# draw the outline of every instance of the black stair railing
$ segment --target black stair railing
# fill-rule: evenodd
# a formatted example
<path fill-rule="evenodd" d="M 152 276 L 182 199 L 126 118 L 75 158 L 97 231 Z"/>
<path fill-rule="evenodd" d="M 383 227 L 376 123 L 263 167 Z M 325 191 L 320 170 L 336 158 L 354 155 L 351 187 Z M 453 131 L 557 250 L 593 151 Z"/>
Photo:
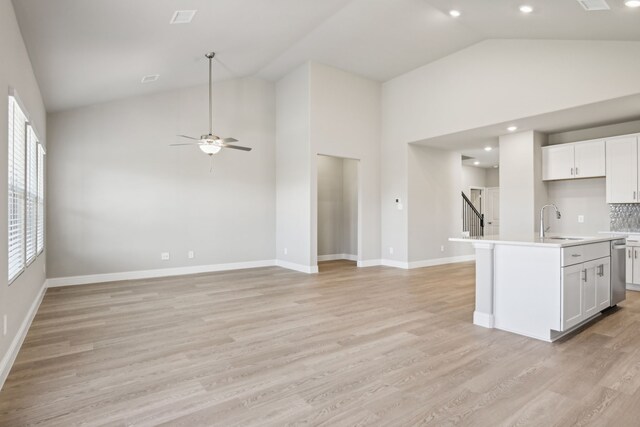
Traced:
<path fill-rule="evenodd" d="M 469 236 L 476 237 L 484 236 L 484 215 L 479 212 L 467 196 L 461 191 L 463 202 L 463 232 L 468 232 Z"/>

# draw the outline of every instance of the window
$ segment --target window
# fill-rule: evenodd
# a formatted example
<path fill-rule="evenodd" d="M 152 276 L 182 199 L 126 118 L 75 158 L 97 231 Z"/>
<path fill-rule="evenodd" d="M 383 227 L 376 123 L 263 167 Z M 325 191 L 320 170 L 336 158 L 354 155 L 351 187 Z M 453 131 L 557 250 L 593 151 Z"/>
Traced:
<path fill-rule="evenodd" d="M 40 254 L 44 248 L 44 171 L 44 158 L 45 152 L 43 146 L 38 143 L 37 152 L 38 157 L 37 166 L 37 218 L 37 253 Z"/>
<path fill-rule="evenodd" d="M 9 125 L 8 156 L 8 277 L 11 282 L 24 268 L 25 262 L 24 232 L 25 198 L 25 138 L 27 118 L 13 96 L 9 98 Z"/>
<path fill-rule="evenodd" d="M 38 142 L 35 133 L 30 125 L 27 125 L 27 148 L 26 159 L 27 169 L 26 177 L 27 181 L 26 190 L 26 218 L 25 222 L 26 228 L 26 261 L 27 265 L 35 259 L 36 255 L 37 219 L 38 174 L 37 167 L 37 152 Z"/>
<path fill-rule="evenodd" d="M 26 114 L 15 96 L 9 96 L 8 133 L 8 274 L 9 282 L 13 281 L 36 257 L 42 251 L 44 244 L 44 150 L 39 143 L 35 130 L 29 122 Z"/>

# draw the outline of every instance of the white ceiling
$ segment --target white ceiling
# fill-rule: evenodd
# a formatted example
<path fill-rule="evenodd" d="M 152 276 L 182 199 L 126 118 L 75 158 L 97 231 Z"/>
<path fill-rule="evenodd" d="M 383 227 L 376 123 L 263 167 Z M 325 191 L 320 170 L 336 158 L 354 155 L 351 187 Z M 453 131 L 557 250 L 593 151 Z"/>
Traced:
<path fill-rule="evenodd" d="M 499 155 L 498 142 L 497 137 L 494 143 L 485 145 L 494 148 L 490 151 L 485 151 L 484 147 L 468 148 L 462 151 L 461 154 L 471 158 L 462 161 L 462 165 L 484 168 L 490 168 L 499 165 Z M 480 164 L 475 165 L 476 160 Z"/>
<path fill-rule="evenodd" d="M 640 11 L 624 7 L 623 0 L 608 0 L 612 10 L 604 12 L 587 12 L 574 0 L 526 0 L 536 9 L 530 16 L 519 13 L 518 6 L 525 1 L 506 0 L 129 0 L 13 0 L 14 5 L 48 111 L 58 111 L 124 97 L 205 83 L 207 79 L 204 52 L 215 50 L 223 64 L 216 69 L 216 79 L 254 75 L 273 80 L 281 78 L 286 72 L 308 60 L 318 61 L 381 81 L 386 80 L 488 38 L 587 39 L 640 40 Z M 168 25 L 174 10 L 197 9 L 198 13 L 190 25 Z M 148 74 L 161 74 L 158 82 L 142 85 L 139 79 Z M 454 7 L 463 13 L 458 19 L 451 18 L 447 12 Z"/>

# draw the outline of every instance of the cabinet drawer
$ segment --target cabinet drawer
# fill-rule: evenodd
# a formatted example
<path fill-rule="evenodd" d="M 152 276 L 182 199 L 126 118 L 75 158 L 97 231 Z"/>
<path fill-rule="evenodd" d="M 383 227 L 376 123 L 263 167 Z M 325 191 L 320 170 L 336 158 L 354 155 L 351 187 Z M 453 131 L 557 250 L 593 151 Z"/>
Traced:
<path fill-rule="evenodd" d="M 562 248 L 562 266 L 572 265 L 604 257 L 610 256 L 610 246 L 609 242 L 602 242 L 598 243 L 594 243 L 590 244 L 573 246 L 565 248 Z"/>
<path fill-rule="evenodd" d="M 584 262 L 585 260 L 583 249 L 585 245 L 580 245 L 578 246 L 573 246 L 565 248 L 562 248 L 561 252 L 562 256 L 562 267 L 576 264 Z"/>

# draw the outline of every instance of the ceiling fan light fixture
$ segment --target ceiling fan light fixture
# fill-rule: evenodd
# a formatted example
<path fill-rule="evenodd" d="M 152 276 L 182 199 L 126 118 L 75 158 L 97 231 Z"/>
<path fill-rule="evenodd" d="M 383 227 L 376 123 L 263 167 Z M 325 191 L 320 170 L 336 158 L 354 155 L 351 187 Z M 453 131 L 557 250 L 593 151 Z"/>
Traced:
<path fill-rule="evenodd" d="M 632 8 L 636 8 L 640 7 L 640 0 L 626 0 L 625 3 L 626 6 Z"/>
<path fill-rule="evenodd" d="M 199 148 L 205 153 L 209 155 L 217 154 L 221 149 L 223 147 L 209 143 L 204 143 L 200 145 L 199 144 Z"/>

